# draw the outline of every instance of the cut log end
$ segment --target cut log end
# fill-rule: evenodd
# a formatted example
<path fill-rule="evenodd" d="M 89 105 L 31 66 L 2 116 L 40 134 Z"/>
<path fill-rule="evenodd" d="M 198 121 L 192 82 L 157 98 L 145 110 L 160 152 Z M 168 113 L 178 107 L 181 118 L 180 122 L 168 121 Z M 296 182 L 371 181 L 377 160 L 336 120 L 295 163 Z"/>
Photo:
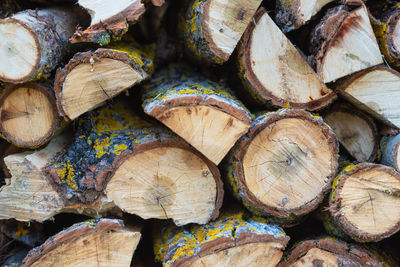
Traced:
<path fill-rule="evenodd" d="M 120 166 L 107 186 L 106 191 L 107 197 L 123 210 L 129 213 L 137 214 L 144 218 L 173 219 L 177 225 L 183 225 L 189 223 L 196 223 L 203 224 L 208 222 L 210 218 L 215 217 L 215 208 L 218 194 L 217 190 L 218 186 L 214 177 L 216 173 L 215 169 L 210 168 L 204 161 L 192 152 L 188 150 L 176 147 L 161 147 L 145 151 L 133 156 L 127 160 Z"/>
<path fill-rule="evenodd" d="M 353 166 L 347 167 L 344 171 L 335 181 L 333 191 L 332 191 L 329 211 L 332 219 L 335 226 L 354 239 L 361 241 L 379 241 L 397 232 L 400 228 L 400 175 L 391 168 L 381 165 L 364 163 Z"/>
<path fill-rule="evenodd" d="M 40 60 L 41 55 L 39 42 L 36 35 L 28 25 L 16 19 L 8 18 L 6 19 L 0 20 L 0 39 L 3 40 L 0 44 L 0 55 L 1 59 L 0 66 L 0 80 L 13 83 L 20 83 L 30 78 L 35 72 Z"/>
<path fill-rule="evenodd" d="M 121 220 L 107 219 L 99 219 L 77 224 L 59 233 L 55 236 L 47 241 L 41 246 L 31 250 L 23 262 L 23 266 L 50 266 L 54 265 L 69 266 L 91 266 L 95 263 L 107 266 L 129 266 L 131 262 L 133 254 L 140 240 L 141 235 L 139 230 L 125 227 Z"/>
<path fill-rule="evenodd" d="M 294 46 L 285 36 L 269 16 L 266 10 L 261 7 L 254 17 L 254 23 L 250 24 L 243 36 L 242 42 L 239 50 L 240 60 L 240 78 L 245 82 L 245 88 L 249 90 L 256 100 L 261 99 L 272 102 L 272 104 L 282 107 L 288 107 L 312 110 L 321 108 L 327 105 L 335 99 L 335 94 L 320 81 L 317 75 L 304 59 Z M 264 49 L 268 46 L 268 50 Z"/>
<path fill-rule="evenodd" d="M 0 130 L 5 138 L 18 146 L 30 148 L 39 146 L 49 141 L 54 134 L 58 125 L 59 119 L 54 96 L 44 87 L 38 84 L 30 83 L 14 86 L 9 86 L 3 93 L 0 98 Z"/>
<path fill-rule="evenodd" d="M 282 219 L 287 218 L 292 214 L 299 216 L 304 215 L 315 209 L 322 200 L 324 194 L 329 188 L 338 168 L 337 153 L 338 149 L 334 133 L 324 124 L 306 112 L 297 110 L 283 110 L 257 118 L 249 133 L 238 142 L 234 149 L 233 154 L 237 159 L 233 168 L 233 172 L 228 176 L 238 196 L 245 202 L 246 206 L 250 206 L 265 215 L 272 215 Z"/>
<path fill-rule="evenodd" d="M 341 105 L 339 106 L 335 106 L 328 114 L 324 116 L 324 121 L 331 126 L 339 141 L 352 156 L 359 162 L 363 162 L 367 161 L 371 162 L 375 160 L 378 148 L 378 134 L 376 126 L 373 120 L 365 114 L 356 110 L 357 109 Z"/>

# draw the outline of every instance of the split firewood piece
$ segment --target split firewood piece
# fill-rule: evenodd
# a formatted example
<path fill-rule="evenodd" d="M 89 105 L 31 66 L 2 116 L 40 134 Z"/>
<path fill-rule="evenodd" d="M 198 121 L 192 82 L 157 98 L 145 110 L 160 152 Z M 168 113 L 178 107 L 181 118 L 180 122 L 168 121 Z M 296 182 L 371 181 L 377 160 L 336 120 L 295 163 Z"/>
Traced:
<path fill-rule="evenodd" d="M 400 7 L 398 3 L 386 12 L 378 19 L 372 18 L 371 22 L 378 40 L 381 51 L 387 61 L 396 68 L 400 69 Z"/>
<path fill-rule="evenodd" d="M 374 253 L 369 249 L 367 250 L 360 246 L 343 242 L 333 238 L 327 237 L 314 240 L 307 240 L 297 243 L 288 253 L 288 255 L 285 260 L 278 264 L 278 267 L 282 267 L 319 266 L 397 266 L 397 264 L 393 265 L 387 265 L 387 262 L 383 262 L 381 258 L 374 255 Z"/>
<path fill-rule="evenodd" d="M 38 247 L 31 250 L 25 258 L 22 266 L 112 266 L 130 266 L 132 257 L 141 238 L 140 227 L 125 226 L 121 220 L 111 219 L 98 219 L 76 224 L 57 234 Z"/>
<path fill-rule="evenodd" d="M 208 62 L 221 64 L 227 61 L 238 43 L 247 27 L 251 22 L 254 15 L 262 1 L 258 0 L 231 0 L 227 1 L 223 0 L 193 0 L 187 9 L 182 27 L 182 32 L 186 49 L 190 55 Z"/>
<path fill-rule="evenodd" d="M 379 142 L 379 138 L 375 122 L 366 114 L 348 105 L 342 104 L 340 105 L 336 105 L 324 116 L 324 120 L 333 130 L 336 136 L 339 141 L 349 153 L 353 157 L 359 162 L 363 162 L 367 161 L 372 162 L 376 159 Z"/>
<path fill-rule="evenodd" d="M 328 10 L 325 16 L 315 28 L 311 36 L 311 62 L 320 77 L 320 79 L 326 83 L 334 81 L 340 78 L 361 70 L 384 63 L 383 61 L 376 38 L 371 25 L 366 7 L 363 5 L 353 10 L 348 6 L 342 5 Z"/>
<path fill-rule="evenodd" d="M 7 221 L 5 220 L 0 222 L 0 231 L 9 237 L 20 242 L 21 243 L 26 245 L 32 248 L 41 244 L 46 240 L 46 234 L 45 236 L 43 225 L 35 222 L 30 222 L 28 223 L 24 222 L 20 222 L 13 220 L 9 220 Z"/>
<path fill-rule="evenodd" d="M 146 79 L 153 70 L 153 63 L 155 52 L 155 45 L 141 46 L 136 43 L 130 43 L 120 42 L 111 48 L 104 48 L 98 49 L 94 52 L 90 51 L 76 54 L 65 67 L 57 71 L 55 82 L 55 91 L 57 99 L 57 106 L 60 113 L 66 120 L 72 120 L 76 118 L 80 115 L 97 107 L 106 101 L 114 97 L 134 85 Z"/>
<path fill-rule="evenodd" d="M 383 165 L 364 163 L 356 165 L 351 165 L 345 168 L 338 177 L 334 181 L 329 203 L 329 212 L 331 219 L 333 225 L 341 231 L 356 241 L 363 242 L 379 241 L 396 233 L 400 228 L 400 174 L 389 167 Z"/>
<path fill-rule="evenodd" d="M 257 12 L 254 18 L 254 23 L 250 24 L 243 36 L 239 50 L 239 75 L 243 82 L 244 88 L 248 90 L 253 99 L 262 104 L 270 103 L 282 107 L 291 107 L 311 110 L 315 110 L 325 106 L 334 100 L 336 96 L 334 92 L 326 87 L 319 79 L 317 75 L 269 16 L 265 9 L 260 8 Z"/>
<path fill-rule="evenodd" d="M 76 31 L 70 39 L 71 43 L 77 43 L 86 42 L 97 43 L 101 45 L 107 45 L 113 39 L 120 39 L 128 30 L 129 26 L 136 22 L 145 11 L 145 5 L 139 0 L 121 0 L 107 1 L 85 0 L 79 0 L 78 4 L 86 10 L 90 14 L 91 20 L 89 27 L 81 28 L 77 29 Z"/>
<path fill-rule="evenodd" d="M 265 219 L 257 217 L 252 217 L 243 212 L 237 212 L 233 213 L 226 213 L 217 220 L 206 225 L 193 225 L 189 227 L 179 228 L 172 226 L 165 226 L 155 233 L 154 250 L 157 260 L 161 262 L 165 267 L 180 266 L 219 266 L 223 267 L 232 266 L 275 266 L 280 260 L 289 238 L 281 228 L 272 224 L 268 224 Z"/>
<path fill-rule="evenodd" d="M 104 196 L 111 202 L 127 213 L 135 214 L 143 218 L 173 219 L 176 224 L 199 223 L 203 224 L 217 217 L 223 196 L 222 182 L 217 167 L 184 141 L 161 125 L 154 125 L 142 119 L 130 111 L 130 105 L 122 102 L 115 103 L 92 112 L 78 121 L 79 128 L 71 145 L 65 153 L 57 157 L 54 162 L 46 170 L 58 191 L 69 205 L 90 204 L 94 205 Z"/>
<path fill-rule="evenodd" d="M 369 113 L 377 119 L 397 128 L 400 128 L 400 119 L 398 111 L 400 110 L 400 102 L 396 100 L 400 97 L 400 73 L 385 67 L 374 67 L 353 75 L 337 87 L 339 93 L 358 108 L 363 110 Z"/>
<path fill-rule="evenodd" d="M 66 133 L 52 140 L 45 148 L 35 151 L 29 151 L 22 153 L 11 155 L 4 158 L 5 163 L 12 176 L 10 183 L 3 186 L 0 190 L 0 219 L 9 219 L 13 218 L 19 221 L 35 221 L 42 222 L 49 219 L 57 214 L 65 211 L 69 212 L 82 213 L 92 216 L 97 215 L 111 209 L 115 206 L 103 199 L 94 205 L 83 205 L 67 206 L 48 180 L 41 170 L 66 147 L 70 140 L 68 131 Z"/>
<path fill-rule="evenodd" d="M 338 145 L 334 132 L 318 117 L 313 117 L 310 113 L 300 110 L 283 110 L 276 112 L 268 113 L 260 116 L 255 120 L 248 133 L 237 142 L 226 161 L 227 179 L 236 196 L 249 210 L 258 215 L 270 217 L 280 224 L 288 226 L 298 222 L 300 218 L 315 209 L 323 199 L 325 192 L 329 190 L 338 168 Z"/>
<path fill-rule="evenodd" d="M 277 24 L 281 27 L 284 32 L 288 32 L 299 28 L 304 25 L 326 5 L 336 0 L 313 0 L 309 1 L 295 0 L 277 0 L 276 2 L 277 6 L 276 19 Z"/>
<path fill-rule="evenodd" d="M 179 65 L 173 65 L 157 74 L 150 85 L 146 87 L 145 92 L 143 105 L 145 113 L 156 118 L 167 126 L 206 156 L 209 159 L 216 164 L 220 162 L 239 138 L 246 133 L 250 126 L 252 120 L 250 112 L 244 107 L 242 103 L 233 96 L 226 90 L 219 85 Z"/>
<path fill-rule="evenodd" d="M 45 85 L 37 83 L 27 83 L 15 85 L 10 84 L 0 96 L 0 133 L 5 139 L 19 147 L 30 148 L 34 148 L 40 146 L 49 142 L 56 132 L 60 130 L 63 126 L 58 113 L 54 94 L 53 90 Z"/>
<path fill-rule="evenodd" d="M 398 134 L 394 136 L 385 136 L 381 139 L 380 148 L 381 159 L 380 160 L 382 164 L 395 168 L 399 173 L 400 171 L 400 134 Z"/>
<path fill-rule="evenodd" d="M 58 65 L 66 54 L 67 50 L 68 40 L 72 35 L 76 27 L 85 23 L 85 17 L 81 8 L 74 6 L 72 7 L 63 7 L 38 10 L 26 10 L 16 14 L 11 17 L 0 20 L 0 52 L 1 61 L 0 64 L 0 80 L 13 83 L 22 83 L 31 80 L 35 80 L 43 77 L 47 78 L 50 74 Z"/>

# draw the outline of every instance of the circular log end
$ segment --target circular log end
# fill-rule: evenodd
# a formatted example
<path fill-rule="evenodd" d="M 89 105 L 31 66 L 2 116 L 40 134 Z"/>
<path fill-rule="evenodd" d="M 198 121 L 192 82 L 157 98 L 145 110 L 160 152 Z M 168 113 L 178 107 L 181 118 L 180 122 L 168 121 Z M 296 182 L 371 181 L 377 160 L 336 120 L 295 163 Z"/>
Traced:
<path fill-rule="evenodd" d="M 393 169 L 383 165 L 363 163 L 347 167 L 335 180 L 332 192 L 329 206 L 330 214 L 334 224 L 349 236 L 358 241 L 378 241 L 390 236 L 400 230 L 400 174 L 394 171 Z"/>
<path fill-rule="evenodd" d="M 50 140 L 54 133 L 58 124 L 58 115 L 54 96 L 44 87 L 40 85 L 32 83 L 17 85 L 11 85 L 6 89 L 0 98 L 0 130 L 6 139 L 18 146 L 29 148 L 40 146 Z"/>
<path fill-rule="evenodd" d="M 0 80 L 12 83 L 22 83 L 31 79 L 35 73 L 40 60 L 41 54 L 39 42 L 36 35 L 29 26 L 18 20 L 10 18 L 0 20 L 0 40 L 3 40 L 0 43 Z"/>

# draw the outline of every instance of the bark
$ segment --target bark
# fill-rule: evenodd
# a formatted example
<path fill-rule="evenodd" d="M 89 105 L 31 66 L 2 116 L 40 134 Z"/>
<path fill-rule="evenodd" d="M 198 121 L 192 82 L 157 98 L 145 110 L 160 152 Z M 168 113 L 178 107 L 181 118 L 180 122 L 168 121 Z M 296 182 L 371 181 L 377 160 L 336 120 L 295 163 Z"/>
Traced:
<path fill-rule="evenodd" d="M 180 31 L 183 36 L 186 50 L 190 56 L 202 61 L 214 64 L 221 64 L 227 61 L 234 50 L 246 28 L 250 23 L 258 7 L 262 1 L 258 0 L 252 0 L 248 1 L 240 0 L 231 1 L 211 0 L 192 0 L 185 14 L 184 21 L 181 22 Z"/>
<path fill-rule="evenodd" d="M 252 217 L 244 212 L 241 211 L 237 212 L 227 212 L 221 216 L 218 220 L 202 226 L 194 225 L 183 228 L 179 228 L 171 226 L 165 226 L 155 233 L 154 250 L 157 260 L 167 267 L 172 266 L 258 266 L 268 264 L 268 266 L 273 266 L 278 263 L 289 240 L 289 238 L 280 227 L 270 224 L 264 219 L 257 217 Z"/>
<path fill-rule="evenodd" d="M 288 257 L 277 266 L 280 267 L 286 267 L 291 266 L 295 267 L 302 266 L 397 266 L 397 264 L 391 265 L 395 262 L 392 262 L 388 259 L 383 259 L 373 251 L 360 246 L 360 245 L 351 244 L 335 239 L 328 237 L 311 240 L 305 240 L 294 245 L 288 253 Z"/>
<path fill-rule="evenodd" d="M 36 80 L 42 78 L 48 78 L 51 73 L 58 65 L 66 54 L 68 46 L 68 40 L 71 36 L 78 25 L 84 26 L 85 20 L 82 11 L 79 7 L 58 7 L 38 10 L 26 10 L 18 13 L 6 19 L 0 20 L 0 37 L 4 38 L 8 42 L 3 42 L 0 46 L 0 52 L 5 58 L 0 65 L 0 80 L 13 83 L 22 83 L 31 80 Z M 19 38 L 14 37 L 19 35 Z"/>
<path fill-rule="evenodd" d="M 55 189 L 60 193 L 65 203 L 78 205 L 85 204 L 95 205 L 104 197 L 126 212 L 135 214 L 145 219 L 149 218 L 172 219 L 179 225 L 190 223 L 206 223 L 217 216 L 223 195 L 222 183 L 216 166 L 174 134 L 160 125 L 154 125 L 142 119 L 131 111 L 128 105 L 122 102 L 117 102 L 92 112 L 78 121 L 79 127 L 72 143 L 67 150 L 56 158 L 46 169 Z"/>
<path fill-rule="evenodd" d="M 399 94 L 400 73 L 386 67 L 375 67 L 360 72 L 342 81 L 337 87 L 339 93 L 358 108 L 367 112 L 377 119 L 393 127 L 398 128 L 400 127 L 400 120 L 398 111 L 400 108 L 400 103 L 392 100 L 397 98 Z"/>
<path fill-rule="evenodd" d="M 189 69 L 183 65 L 172 65 L 167 68 L 159 72 L 146 87 L 143 97 L 143 105 L 145 113 L 156 118 L 167 126 L 196 148 L 215 164 L 219 164 L 220 162 L 239 138 L 246 133 L 251 124 L 252 118 L 250 113 L 239 100 L 238 100 L 226 89 Z"/>
<path fill-rule="evenodd" d="M 56 94 L 58 111 L 66 120 L 74 120 L 79 116 L 103 104 L 107 101 L 124 91 L 148 78 L 153 71 L 154 67 L 155 45 L 141 46 L 134 42 L 121 42 L 108 48 L 101 48 L 94 51 L 80 52 L 75 55 L 64 68 L 58 69 L 56 76 L 54 89 Z"/>
<path fill-rule="evenodd" d="M 252 97 L 254 101 L 265 106 L 272 104 L 276 106 L 297 108 L 311 110 L 315 110 L 324 107 L 333 101 L 336 97 L 335 93 L 329 89 L 321 82 L 316 74 L 296 49 L 275 24 L 270 17 L 265 9 L 260 8 L 257 12 L 252 23 L 249 26 L 244 34 L 238 51 L 239 71 L 239 76 L 242 81 L 243 86 Z M 268 47 L 267 51 L 264 47 Z"/>
<path fill-rule="evenodd" d="M 36 148 L 49 142 L 52 137 L 63 129 L 65 125 L 60 119 L 57 110 L 55 98 L 53 90 L 44 84 L 36 83 L 23 83 L 25 84 L 14 85 L 10 84 L 0 95 L 0 132 L 3 137 L 10 142 L 19 147 L 26 148 Z"/>
<path fill-rule="evenodd" d="M 311 35 L 311 42 L 310 46 L 312 55 L 310 61 L 320 77 L 320 79 L 326 83 L 334 81 L 340 78 L 361 70 L 383 63 L 378 44 L 371 25 L 366 7 L 363 5 L 354 9 L 348 6 L 341 5 L 328 10 L 326 14 L 319 24 L 315 27 Z"/>
<path fill-rule="evenodd" d="M 76 224 L 57 234 L 49 239 L 42 245 L 31 250 L 25 258 L 22 266 L 50 266 L 54 265 L 67 266 L 91 266 L 95 263 L 105 266 L 129 266 L 133 255 L 141 238 L 140 227 L 132 227 L 125 226 L 121 220 L 111 219 L 98 219 Z"/>
<path fill-rule="evenodd" d="M 250 211 L 258 215 L 270 218 L 277 223 L 288 226 L 298 223 L 301 218 L 316 208 L 323 199 L 325 192 L 329 190 L 338 168 L 338 145 L 334 132 L 318 117 L 313 117 L 310 113 L 299 110 L 283 110 L 276 112 L 266 113 L 255 119 L 248 133 L 239 140 L 231 151 L 225 162 L 225 168 L 227 180 L 236 198 L 240 200 Z M 312 140 L 319 140 L 318 145 Z"/>
<path fill-rule="evenodd" d="M 399 70 L 400 70 L 400 9 L 399 4 L 395 5 L 378 18 L 377 19 L 373 18 L 371 20 L 375 34 L 379 43 L 380 49 L 386 60 L 390 65 Z"/>
<path fill-rule="evenodd" d="M 400 134 L 398 134 L 394 136 L 385 136 L 381 139 L 380 148 L 380 153 L 381 157 L 380 162 L 385 165 L 392 167 L 398 171 L 399 173 L 400 171 L 400 156 L 399 152 L 400 146 Z"/>
<path fill-rule="evenodd" d="M 339 141 L 351 156 L 359 162 L 366 162 L 364 161 L 372 162 L 376 159 L 379 142 L 379 137 L 376 126 L 372 118 L 371 118 L 366 114 L 349 105 L 343 104 L 338 104 L 333 107 L 323 116 L 325 121 L 333 130 Z"/>
<path fill-rule="evenodd" d="M 400 210 L 399 206 L 400 202 L 400 174 L 394 171 L 393 169 L 383 165 L 364 163 L 356 165 L 351 165 L 345 168 L 338 177 L 334 180 L 329 203 L 329 212 L 333 226 L 354 240 L 360 242 L 376 242 L 395 234 L 400 228 Z"/>
<path fill-rule="evenodd" d="M 118 0 L 114 1 L 103 1 L 99 2 L 94 0 L 79 0 L 78 4 L 84 8 L 91 15 L 91 22 L 88 28 L 84 27 L 77 29 L 70 39 L 71 43 L 96 43 L 100 45 L 108 45 L 112 39 L 119 40 L 128 30 L 129 26 L 137 22 L 140 17 L 145 11 L 145 5 L 139 0 L 131 0 L 128 4 L 127 1 Z"/>

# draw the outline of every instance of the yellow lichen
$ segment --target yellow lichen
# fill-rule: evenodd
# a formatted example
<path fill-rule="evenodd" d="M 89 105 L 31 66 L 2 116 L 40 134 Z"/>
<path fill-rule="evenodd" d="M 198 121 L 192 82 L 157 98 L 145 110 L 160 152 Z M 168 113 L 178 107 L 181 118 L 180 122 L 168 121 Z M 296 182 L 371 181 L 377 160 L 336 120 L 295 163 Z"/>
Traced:
<path fill-rule="evenodd" d="M 17 225 L 17 231 L 15 233 L 15 237 L 19 238 L 20 237 L 28 234 L 30 232 L 26 229 L 24 229 L 24 223 L 20 222 L 18 222 Z"/>

